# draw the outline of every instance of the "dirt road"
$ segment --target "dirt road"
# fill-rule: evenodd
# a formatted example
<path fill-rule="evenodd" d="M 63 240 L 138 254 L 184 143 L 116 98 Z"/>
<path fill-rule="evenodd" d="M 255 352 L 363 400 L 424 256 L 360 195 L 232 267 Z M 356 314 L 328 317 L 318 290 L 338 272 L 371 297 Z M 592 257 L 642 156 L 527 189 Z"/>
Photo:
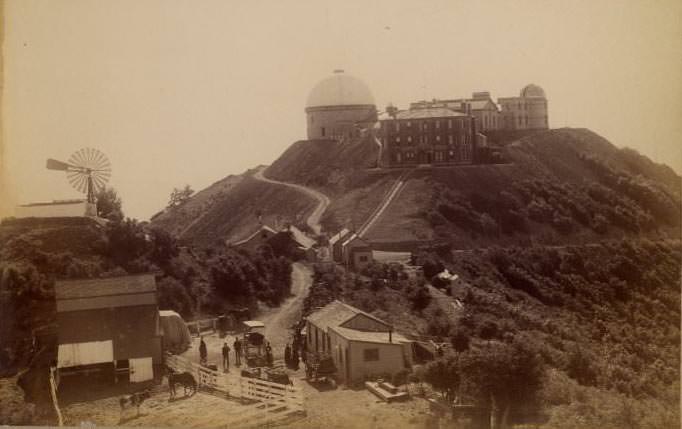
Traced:
<path fill-rule="evenodd" d="M 325 195 L 318 191 L 301 185 L 274 180 L 265 177 L 264 174 L 268 167 L 263 167 L 256 172 L 253 177 L 258 180 L 270 183 L 291 187 L 300 191 L 313 198 L 319 202 L 317 206 L 308 218 L 306 222 L 311 229 L 317 234 L 320 234 L 321 230 L 320 220 L 322 215 L 325 211 L 330 203 L 329 198 Z"/>
<path fill-rule="evenodd" d="M 286 343 L 291 341 L 291 332 L 289 328 L 300 319 L 304 299 L 308 294 L 312 281 L 312 270 L 307 266 L 299 262 L 292 264 L 292 296 L 282 303 L 280 307 L 270 309 L 264 314 L 260 316 L 266 326 L 265 336 L 272 346 L 275 359 L 283 357 Z"/>

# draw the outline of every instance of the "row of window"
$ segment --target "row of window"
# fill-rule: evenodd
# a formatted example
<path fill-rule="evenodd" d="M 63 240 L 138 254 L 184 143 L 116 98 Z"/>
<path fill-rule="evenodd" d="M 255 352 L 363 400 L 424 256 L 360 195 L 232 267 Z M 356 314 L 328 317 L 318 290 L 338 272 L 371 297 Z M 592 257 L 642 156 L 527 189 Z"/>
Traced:
<path fill-rule="evenodd" d="M 423 144 L 436 143 L 446 143 L 450 145 L 461 144 L 469 144 L 471 141 L 471 136 L 467 134 L 460 134 L 458 135 L 448 135 L 446 141 L 445 136 L 437 135 L 431 139 L 428 135 L 411 136 L 407 136 L 404 138 L 400 136 L 396 136 L 389 140 L 385 137 L 382 137 L 382 142 L 385 146 L 388 140 L 397 145 L 404 143 L 408 145 L 415 143 Z"/>
<path fill-rule="evenodd" d="M 465 129 L 465 121 L 462 119 L 458 120 L 446 119 L 442 120 L 425 120 L 415 121 L 415 128 L 418 128 L 422 130 L 427 130 L 430 123 L 434 129 L 441 129 L 441 124 L 443 128 L 452 129 Z M 412 129 L 412 121 L 397 121 L 382 121 L 382 126 L 385 130 L 390 125 L 386 125 L 390 122 L 394 125 L 390 128 L 395 131 L 400 131 L 401 128 L 407 128 Z"/>
<path fill-rule="evenodd" d="M 412 163 L 416 162 L 425 164 L 429 164 L 433 162 L 472 162 L 472 149 L 470 145 L 462 145 L 456 149 L 445 151 L 435 151 L 432 153 L 424 153 L 426 152 L 417 153 L 413 151 L 397 152 L 394 154 L 393 159 L 396 163 Z"/>
<path fill-rule="evenodd" d="M 371 348 L 369 349 L 363 349 L 363 361 L 367 362 L 374 361 L 379 361 L 379 348 Z M 330 336 L 322 332 L 322 351 L 326 351 L 331 353 L 331 343 Z M 343 355 L 343 351 L 339 347 L 338 354 L 338 360 L 342 367 L 344 362 Z M 318 347 L 319 343 L 318 329 L 315 329 L 315 346 Z M 308 335 L 308 342 L 312 347 L 312 335 Z"/>

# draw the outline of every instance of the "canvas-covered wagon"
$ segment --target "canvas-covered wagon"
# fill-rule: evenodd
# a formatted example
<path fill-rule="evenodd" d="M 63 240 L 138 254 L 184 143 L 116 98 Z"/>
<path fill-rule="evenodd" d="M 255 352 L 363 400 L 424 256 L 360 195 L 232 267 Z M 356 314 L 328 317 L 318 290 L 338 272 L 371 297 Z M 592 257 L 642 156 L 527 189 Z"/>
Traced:
<path fill-rule="evenodd" d="M 163 346 L 165 351 L 168 351 L 174 354 L 180 354 L 187 350 L 191 344 L 191 337 L 190 332 L 185 322 L 177 312 L 170 310 L 161 310 L 159 312 L 161 329 L 163 337 Z"/>

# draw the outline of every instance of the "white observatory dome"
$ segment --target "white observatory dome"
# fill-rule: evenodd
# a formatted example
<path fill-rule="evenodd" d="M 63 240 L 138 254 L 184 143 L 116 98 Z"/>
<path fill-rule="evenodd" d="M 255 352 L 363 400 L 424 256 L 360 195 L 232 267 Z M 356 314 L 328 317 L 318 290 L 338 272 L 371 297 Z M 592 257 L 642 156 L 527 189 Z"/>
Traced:
<path fill-rule="evenodd" d="M 356 105 L 375 105 L 374 99 L 367 85 L 359 79 L 347 74 L 342 70 L 335 70 L 333 75 L 322 80 L 316 84 L 309 94 L 306 105 L 307 108 L 314 107 Z"/>
<path fill-rule="evenodd" d="M 539 86 L 534 84 L 530 84 L 526 86 L 521 90 L 521 97 L 526 98 L 546 98 L 544 90 Z"/>

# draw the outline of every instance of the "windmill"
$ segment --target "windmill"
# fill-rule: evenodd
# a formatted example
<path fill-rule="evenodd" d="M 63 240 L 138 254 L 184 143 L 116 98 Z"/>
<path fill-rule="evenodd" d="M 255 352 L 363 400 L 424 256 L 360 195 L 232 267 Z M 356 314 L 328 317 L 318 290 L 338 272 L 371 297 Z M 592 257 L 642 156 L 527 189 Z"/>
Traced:
<path fill-rule="evenodd" d="M 97 191 L 103 188 L 108 181 L 111 175 L 111 166 L 109 161 L 105 155 L 97 149 L 91 148 L 84 148 L 73 153 L 67 163 L 53 159 L 48 159 L 46 165 L 47 169 L 61 171 L 65 171 L 71 185 L 80 192 L 86 194 L 88 203 L 96 203 L 95 195 Z"/>

